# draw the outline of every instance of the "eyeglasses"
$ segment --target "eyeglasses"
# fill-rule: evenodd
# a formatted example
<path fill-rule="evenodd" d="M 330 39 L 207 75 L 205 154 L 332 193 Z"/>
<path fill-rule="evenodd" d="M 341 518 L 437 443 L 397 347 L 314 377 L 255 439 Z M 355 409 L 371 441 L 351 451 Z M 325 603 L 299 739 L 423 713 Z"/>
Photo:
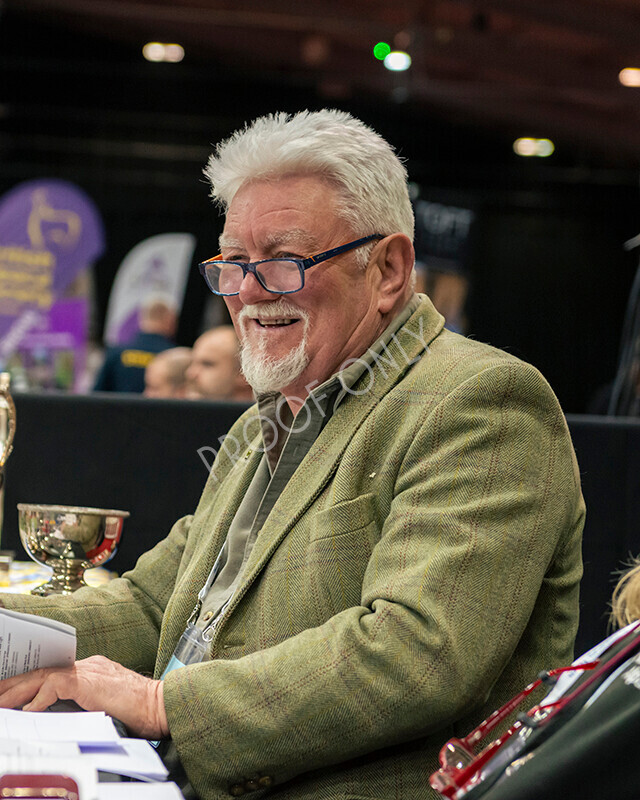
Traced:
<path fill-rule="evenodd" d="M 429 778 L 430 786 L 446 798 L 456 798 L 461 797 L 478 783 L 482 769 L 487 763 L 521 728 L 536 728 L 546 719 L 560 710 L 574 697 L 575 692 L 553 703 L 536 705 L 525 714 L 521 714 L 516 722 L 501 736 L 492 742 L 477 755 L 474 751 L 474 746 L 486 736 L 507 717 L 537 688 L 543 683 L 550 684 L 555 682 L 555 677 L 564 672 L 576 670 L 592 670 L 601 662 L 593 661 L 550 670 L 542 673 L 538 679 L 529 685 L 499 709 L 495 711 L 464 738 L 452 738 L 440 749 L 439 760 L 442 767 Z"/>
<path fill-rule="evenodd" d="M 386 238 L 380 234 L 374 234 L 348 243 L 307 258 L 267 259 L 255 262 L 227 261 L 218 255 L 199 264 L 199 270 L 212 293 L 223 296 L 238 295 L 244 277 L 250 272 L 264 289 L 275 294 L 286 294 L 298 292 L 304 287 L 306 270 L 315 265 L 328 260 L 342 253 L 358 248 L 371 241 Z"/>
<path fill-rule="evenodd" d="M 589 699 L 593 699 L 619 667 L 640 650 L 640 620 L 629 626 L 617 638 L 605 641 L 605 647 L 592 648 L 584 658 L 597 656 L 597 661 L 580 660 L 570 666 L 541 672 L 537 680 L 530 684 L 481 723 L 462 739 L 450 739 L 440 751 L 440 769 L 429 778 L 429 783 L 442 797 L 460 800 L 468 796 L 478 797 L 477 787 L 493 783 L 511 763 L 533 747 L 538 733 L 544 737 L 554 730 L 554 723 L 579 710 Z M 524 714 L 519 714 L 515 723 L 503 734 L 476 755 L 473 747 L 516 709 L 522 701 L 543 683 L 554 685 L 556 676 L 573 670 L 584 672 L 578 677 L 547 697 Z"/>
<path fill-rule="evenodd" d="M 625 633 L 605 650 L 599 651 L 599 660 L 578 662 L 572 665 L 542 672 L 537 680 L 530 684 L 462 739 L 453 738 L 442 747 L 439 756 L 441 768 L 430 776 L 429 783 L 442 797 L 460 800 L 486 779 L 493 770 L 494 775 L 514 760 L 516 752 L 521 755 L 528 735 L 536 731 L 549 731 L 554 721 L 562 718 L 561 711 L 580 707 L 575 704 L 590 697 L 589 690 L 595 688 L 621 664 L 640 649 L 640 622 Z M 558 674 L 575 670 L 590 671 L 582 680 L 570 685 L 557 699 L 547 698 L 527 712 L 519 715 L 517 721 L 502 735 L 488 745 L 478 755 L 474 751 L 474 746 L 516 709 L 523 700 L 543 683 L 554 684 Z M 514 734 L 525 737 L 518 741 Z M 500 751 L 498 758 L 493 760 Z"/>

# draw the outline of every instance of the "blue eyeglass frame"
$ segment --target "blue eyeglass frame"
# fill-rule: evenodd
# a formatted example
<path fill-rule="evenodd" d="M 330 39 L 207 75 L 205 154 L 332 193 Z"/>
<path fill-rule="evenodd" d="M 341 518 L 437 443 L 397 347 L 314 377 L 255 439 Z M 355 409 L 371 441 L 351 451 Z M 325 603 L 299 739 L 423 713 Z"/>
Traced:
<path fill-rule="evenodd" d="M 311 267 L 330 259 L 340 254 L 359 247 L 371 241 L 385 239 L 383 234 L 374 234 L 353 241 L 312 256 L 303 259 L 295 258 L 266 259 L 254 262 L 226 261 L 219 255 L 202 262 L 198 266 L 200 273 L 203 277 L 209 289 L 218 296 L 236 296 L 240 292 L 225 293 L 214 290 L 209 283 L 206 272 L 207 267 L 218 262 L 232 264 L 240 267 L 243 272 L 243 281 L 248 273 L 253 274 L 257 281 L 265 290 L 275 294 L 287 294 L 299 292 L 305 286 L 305 271 Z M 274 261 L 289 261 L 297 265 L 300 273 L 301 285 L 298 289 L 287 291 L 280 291 L 269 289 L 264 283 L 257 271 L 257 266 Z"/>

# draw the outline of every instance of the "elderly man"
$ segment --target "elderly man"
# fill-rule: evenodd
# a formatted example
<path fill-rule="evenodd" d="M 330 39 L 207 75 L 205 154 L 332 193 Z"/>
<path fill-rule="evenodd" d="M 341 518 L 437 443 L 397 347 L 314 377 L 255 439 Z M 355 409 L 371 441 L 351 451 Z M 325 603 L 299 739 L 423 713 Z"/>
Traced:
<path fill-rule="evenodd" d="M 253 393 L 241 370 L 238 337 L 232 325 L 221 325 L 204 332 L 193 344 L 191 361 L 186 373 L 187 385 L 187 396 L 193 399 L 232 400 L 247 402 L 253 401 Z"/>
<path fill-rule="evenodd" d="M 3 598 L 7 607 L 32 610 L 76 625 L 82 660 L 70 669 L 40 671 L 0 683 L 0 704 L 44 710 L 56 697 L 73 699 L 86 709 L 105 709 L 142 737 L 169 738 L 195 793 L 206 800 L 246 794 L 284 798 L 424 798 L 444 740 L 467 729 L 534 677 L 541 667 L 569 662 L 576 629 L 584 510 L 575 460 L 563 415 L 550 388 L 535 369 L 496 349 L 448 332 L 428 298 L 412 293 L 413 220 L 405 169 L 385 139 L 343 111 L 263 117 L 219 146 L 207 169 L 214 196 L 227 210 L 220 255 L 200 265 L 210 289 L 224 296 L 242 343 L 242 367 L 259 402 L 243 414 L 225 438 L 195 514 L 177 522 L 167 538 L 140 559 L 135 569 L 101 589 L 82 589 L 70 597 Z"/>

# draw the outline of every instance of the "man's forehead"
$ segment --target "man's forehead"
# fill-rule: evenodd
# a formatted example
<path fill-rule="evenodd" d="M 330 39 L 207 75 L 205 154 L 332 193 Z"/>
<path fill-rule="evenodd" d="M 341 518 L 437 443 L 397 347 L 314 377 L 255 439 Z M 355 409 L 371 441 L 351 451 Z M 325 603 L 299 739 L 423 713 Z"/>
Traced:
<path fill-rule="evenodd" d="M 283 245 L 294 244 L 308 248 L 315 248 L 318 244 L 318 239 L 316 235 L 307 229 L 301 228 L 287 228 L 287 229 L 267 231 L 262 234 L 258 244 L 265 249 L 274 248 Z M 240 237 L 224 230 L 219 239 L 219 243 L 220 249 L 244 248 L 248 245 Z"/>

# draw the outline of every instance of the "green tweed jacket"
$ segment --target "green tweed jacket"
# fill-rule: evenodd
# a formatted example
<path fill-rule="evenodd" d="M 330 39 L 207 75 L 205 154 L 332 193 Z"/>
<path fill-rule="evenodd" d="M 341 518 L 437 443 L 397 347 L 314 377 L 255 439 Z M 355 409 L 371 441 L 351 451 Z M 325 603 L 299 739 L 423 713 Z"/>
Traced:
<path fill-rule="evenodd" d="M 194 788 L 203 800 L 249 792 L 255 797 L 309 799 L 368 798 L 410 800 L 434 797 L 427 784 L 440 748 L 450 736 L 466 734 L 476 722 L 532 680 L 541 668 L 570 662 L 577 621 L 584 508 L 574 454 L 564 417 L 549 386 L 534 368 L 494 348 L 448 332 L 429 299 L 423 298 L 419 307 L 338 408 L 280 496 L 258 536 L 240 586 L 217 627 L 209 661 L 175 670 L 165 678 L 165 700 L 172 737 Z M 140 559 L 134 570 L 102 589 L 84 589 L 67 598 L 2 598 L 5 605 L 49 615 L 77 626 L 80 656 L 101 653 L 134 669 L 162 674 L 262 455 L 255 406 L 237 421 L 217 458 L 195 514 L 177 522 L 167 537 Z"/>

